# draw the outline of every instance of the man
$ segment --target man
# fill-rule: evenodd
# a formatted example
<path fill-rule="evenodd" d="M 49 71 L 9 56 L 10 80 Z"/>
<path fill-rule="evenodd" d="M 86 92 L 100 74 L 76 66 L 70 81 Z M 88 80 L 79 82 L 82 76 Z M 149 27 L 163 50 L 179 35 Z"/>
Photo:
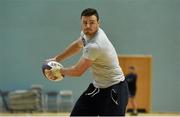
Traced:
<path fill-rule="evenodd" d="M 104 32 L 99 26 L 99 18 L 98 14 L 96 10 L 91 8 L 86 8 L 81 14 L 81 27 L 82 29 L 81 36 L 67 47 L 63 52 L 52 58 L 49 60 L 54 60 L 60 62 L 73 55 L 79 52 L 83 48 L 82 56 L 78 62 L 74 66 L 67 68 L 63 68 L 59 71 L 65 76 L 80 76 L 89 68 L 91 68 L 93 76 L 93 83 L 91 83 L 87 89 L 80 97 L 77 101 L 71 113 L 71 116 L 93 116 L 118 115 L 125 116 L 126 107 L 128 100 L 128 88 L 126 83 L 125 78 L 119 64 L 116 51 Z"/>
<path fill-rule="evenodd" d="M 135 103 L 135 98 L 137 86 L 136 85 L 137 79 L 137 75 L 135 69 L 135 67 L 131 66 L 129 68 L 129 72 L 126 76 L 126 80 L 128 84 L 129 92 L 129 101 L 132 106 L 133 110 L 132 115 L 137 115 L 138 114 L 137 110 L 136 101 Z"/>

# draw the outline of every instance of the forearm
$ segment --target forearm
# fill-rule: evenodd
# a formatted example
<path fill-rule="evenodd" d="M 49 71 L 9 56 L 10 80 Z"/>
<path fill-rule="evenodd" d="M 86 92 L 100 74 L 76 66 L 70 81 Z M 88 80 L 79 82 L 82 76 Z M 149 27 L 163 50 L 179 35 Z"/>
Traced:
<path fill-rule="evenodd" d="M 56 61 L 61 62 L 59 61 L 63 61 L 63 60 L 68 58 L 73 55 L 77 54 L 79 51 L 80 53 L 80 51 L 82 47 L 82 45 L 80 41 L 82 40 L 79 39 L 77 40 L 72 43 L 61 53 L 60 53 L 54 57 Z"/>
<path fill-rule="evenodd" d="M 80 57 L 80 59 L 76 64 L 71 67 L 67 68 L 63 68 L 60 70 L 61 74 L 63 74 L 65 76 L 77 76 L 75 77 L 80 76 L 92 65 L 92 61 L 88 59 L 86 59 L 82 57 L 81 59 Z"/>
<path fill-rule="evenodd" d="M 63 68 L 60 70 L 61 74 L 64 74 L 62 75 L 67 76 L 78 77 L 82 75 L 82 72 L 76 68 L 74 67 L 76 66 L 73 66 L 69 68 Z"/>

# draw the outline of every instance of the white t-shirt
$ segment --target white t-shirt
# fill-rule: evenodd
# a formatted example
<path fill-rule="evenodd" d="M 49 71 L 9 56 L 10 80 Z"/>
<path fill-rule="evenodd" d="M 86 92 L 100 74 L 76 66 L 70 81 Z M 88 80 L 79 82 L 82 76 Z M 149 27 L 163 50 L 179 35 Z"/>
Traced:
<path fill-rule="evenodd" d="M 104 32 L 101 28 L 99 28 L 96 34 L 93 38 L 89 40 L 83 32 L 81 32 L 81 36 L 83 39 L 84 46 L 83 49 L 83 53 L 82 57 L 92 60 L 93 64 L 92 64 L 91 68 L 93 75 L 93 85 L 98 88 L 106 88 L 115 84 L 117 84 L 121 81 L 124 81 L 125 78 L 121 68 L 119 65 L 118 57 L 116 52 L 115 49 L 112 44 L 109 40 Z"/>

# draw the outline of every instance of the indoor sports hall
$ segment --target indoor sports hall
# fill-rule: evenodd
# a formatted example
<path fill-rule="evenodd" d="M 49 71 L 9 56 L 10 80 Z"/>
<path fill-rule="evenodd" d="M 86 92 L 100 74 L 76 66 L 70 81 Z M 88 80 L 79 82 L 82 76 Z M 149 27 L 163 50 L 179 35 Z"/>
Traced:
<path fill-rule="evenodd" d="M 136 94 L 132 97 L 130 96 L 126 111 L 126 116 L 180 116 L 180 27 L 180 0 L 0 0 L 0 117 L 7 116 L 11 116 L 18 117 L 23 116 L 27 117 L 42 116 L 69 116 L 76 102 L 80 96 L 87 88 L 91 82 L 93 82 L 91 69 L 89 69 L 79 77 L 64 76 L 62 80 L 56 82 L 48 80 L 43 74 L 41 67 L 45 61 L 63 51 L 67 46 L 81 35 L 81 11 L 87 8 L 96 8 L 99 14 L 99 24 L 113 45 L 118 55 L 119 64 L 124 74 L 126 80 L 129 73 L 129 68 L 134 70 L 136 81 Z M 59 63 L 66 68 L 76 64 L 82 55 L 82 51 L 76 55 Z"/>

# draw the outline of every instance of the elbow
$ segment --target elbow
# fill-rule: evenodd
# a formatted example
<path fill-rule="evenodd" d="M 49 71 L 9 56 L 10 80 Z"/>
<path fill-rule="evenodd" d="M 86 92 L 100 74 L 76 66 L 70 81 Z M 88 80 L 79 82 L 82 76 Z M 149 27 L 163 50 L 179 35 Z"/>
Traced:
<path fill-rule="evenodd" d="M 77 71 L 75 75 L 76 76 L 78 77 L 83 76 L 81 75 L 85 72 L 81 71 Z"/>

